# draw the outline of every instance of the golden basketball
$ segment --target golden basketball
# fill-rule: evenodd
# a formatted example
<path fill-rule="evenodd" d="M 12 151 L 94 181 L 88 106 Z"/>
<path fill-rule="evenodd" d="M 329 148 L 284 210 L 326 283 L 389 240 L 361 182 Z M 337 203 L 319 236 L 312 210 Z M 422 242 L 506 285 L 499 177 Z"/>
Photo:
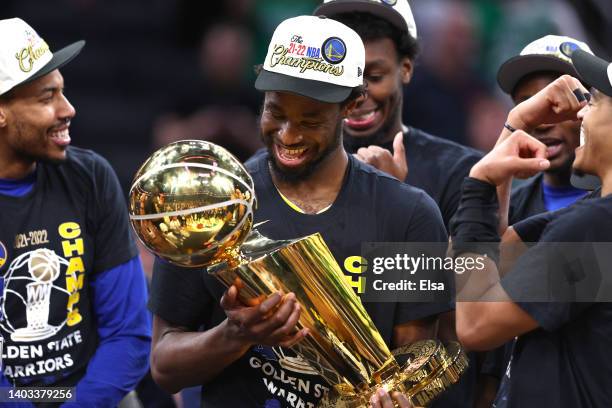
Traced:
<path fill-rule="evenodd" d="M 247 236 L 252 226 L 255 201 L 253 181 L 242 164 L 224 148 L 209 142 L 197 140 L 185 140 L 170 144 L 158 150 L 143 164 L 136 174 L 129 193 L 129 204 L 130 220 L 138 237 L 151 252 L 167 261 L 181 266 L 200 267 L 225 258 L 224 254 L 237 249 Z"/>

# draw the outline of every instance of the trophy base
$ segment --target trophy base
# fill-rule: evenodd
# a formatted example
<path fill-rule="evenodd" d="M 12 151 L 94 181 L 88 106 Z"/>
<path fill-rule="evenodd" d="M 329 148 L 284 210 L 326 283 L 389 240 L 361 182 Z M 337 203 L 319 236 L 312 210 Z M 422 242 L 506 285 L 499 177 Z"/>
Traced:
<path fill-rule="evenodd" d="M 436 398 L 459 380 L 462 374 L 468 368 L 468 358 L 459 343 L 451 342 L 445 348 L 440 341 L 426 339 L 398 349 L 393 352 L 394 357 L 401 361 L 406 360 L 401 371 L 381 383 L 362 392 L 356 393 L 336 388 L 331 390 L 317 406 L 319 408 L 360 408 L 369 406 L 370 398 L 378 388 L 383 388 L 390 392 L 400 391 L 408 398 L 413 406 L 418 407 L 428 406 Z"/>

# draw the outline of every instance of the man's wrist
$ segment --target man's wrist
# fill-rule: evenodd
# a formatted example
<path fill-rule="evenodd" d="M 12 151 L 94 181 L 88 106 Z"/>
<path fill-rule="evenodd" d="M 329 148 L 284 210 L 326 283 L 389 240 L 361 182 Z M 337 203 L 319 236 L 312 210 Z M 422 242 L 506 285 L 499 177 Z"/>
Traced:
<path fill-rule="evenodd" d="M 472 168 L 469 173 L 469 177 L 480 181 L 486 183 L 493 185 L 495 185 L 488 177 L 489 172 L 487 170 L 486 165 L 480 164 L 482 163 L 476 163 Z"/>
<path fill-rule="evenodd" d="M 516 130 L 522 130 L 528 133 L 532 130 L 532 126 L 528 122 L 521 114 L 519 107 L 514 107 L 510 112 L 505 123 Z"/>
<path fill-rule="evenodd" d="M 235 325 L 235 324 L 226 319 L 218 327 L 220 330 L 221 338 L 224 344 L 230 345 L 228 346 L 237 353 L 244 354 L 253 344 L 245 339 L 243 336 L 240 336 L 239 331 Z"/>

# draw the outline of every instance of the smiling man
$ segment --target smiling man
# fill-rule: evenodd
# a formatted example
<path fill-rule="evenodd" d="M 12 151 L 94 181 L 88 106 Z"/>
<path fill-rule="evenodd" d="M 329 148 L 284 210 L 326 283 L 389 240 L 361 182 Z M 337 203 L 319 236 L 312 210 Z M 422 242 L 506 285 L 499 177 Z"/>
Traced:
<path fill-rule="evenodd" d="M 572 186 L 571 179 L 575 148 L 579 147 L 580 122 L 576 120 L 569 120 L 561 123 L 543 124 L 532 130 L 524 129 L 547 146 L 547 157 L 550 161 L 550 167 L 515 190 L 511 196 L 509 223 L 511 225 L 534 214 L 546 211 L 552 211 L 567 206 L 585 195 L 586 191 Z M 498 70 L 498 82 L 502 90 L 511 96 L 516 105 L 530 98 L 563 74 L 578 76 L 570 58 L 561 52 L 561 47 L 571 47 L 591 52 L 588 45 L 572 38 L 553 35 L 548 35 L 532 42 L 523 49 L 520 54 L 509 59 Z"/>
<path fill-rule="evenodd" d="M 293 239 L 320 232 L 357 294 L 362 294 L 365 284 L 364 270 L 352 260 L 360 256 L 362 242 L 446 242 L 446 234 L 439 211 L 432 199 L 422 191 L 407 185 L 357 160 L 344 150 L 342 122 L 363 97 L 364 48 L 359 36 L 351 29 L 331 19 L 303 15 L 283 21 L 274 32 L 265 61 L 254 86 L 265 93 L 260 125 L 262 137 L 267 149 L 246 164 L 253 178 L 258 203 L 254 222 L 268 221 L 257 229 L 274 240 Z M 225 292 L 216 279 L 199 270 L 180 268 L 156 260 L 150 306 L 155 314 L 152 372 L 159 384 L 173 392 L 189 385 L 203 384 L 202 405 L 206 407 L 314 407 L 330 385 L 304 364 L 290 364 L 299 361 L 288 347 L 301 340 L 307 333 L 293 330 L 301 312 L 293 294 L 287 294 L 284 301 L 276 293 L 258 307 L 245 307 L 237 302 L 235 286 Z M 449 301 L 437 303 L 363 303 L 386 343 L 392 347 L 435 336 L 437 315 L 450 309 Z M 394 394 L 395 401 L 402 407 L 408 407 L 408 401 L 401 394 Z M 273 314 L 267 312 L 280 304 Z M 202 325 L 204 332 L 195 332 Z M 392 400 L 385 392 L 383 398 Z"/>
<path fill-rule="evenodd" d="M 452 227 L 453 247 L 457 255 L 486 254 L 489 259 L 485 269 L 457 276 L 458 297 L 457 308 L 457 333 L 467 347 L 480 350 L 491 349 L 517 337 L 509 364 L 494 406 L 498 408 L 539 406 L 576 407 L 608 406 L 612 400 L 610 368 L 612 364 L 609 350 L 612 345 L 612 314 L 609 271 L 611 263 L 609 244 L 612 240 L 612 73 L 612 64 L 574 47 L 561 48 L 569 56 L 582 80 L 594 87 L 591 98 L 577 79 L 565 74 L 513 109 L 497 146 L 475 166 L 464 182 L 462 200 Z M 546 158 L 548 146 L 521 130 L 512 132 L 507 128 L 534 129 L 541 125 L 581 119 L 585 144 L 577 149 L 573 168 L 602 179 L 601 197 L 583 200 L 552 214 L 552 219 L 535 235 L 539 242 L 518 258 L 511 270 L 500 279 L 496 261 L 499 251 L 497 186 L 508 184 L 514 176 L 526 177 L 549 168 L 551 164 Z M 507 231 L 504 236 L 515 234 L 524 239 L 527 219 Z M 584 289 L 591 282 L 599 283 L 594 291 Z"/>
<path fill-rule="evenodd" d="M 2 370 L 13 382 L 21 386 L 76 387 L 76 402 L 82 406 L 105 407 L 116 406 L 125 394 L 132 390 L 147 371 L 150 342 L 150 320 L 146 308 L 146 282 L 128 222 L 125 202 L 117 177 L 108 162 L 92 151 L 71 147 L 70 124 L 77 113 L 64 94 L 64 80 L 59 69 L 76 57 L 85 44 L 82 40 L 53 53 L 45 41 L 22 19 L 0 20 L 0 174 L 0 271 L 4 284 L 0 330 L 6 342 Z"/>
<path fill-rule="evenodd" d="M 365 45 L 366 59 L 364 78 L 368 87 L 368 97 L 359 103 L 344 122 L 344 143 L 348 153 L 353 153 L 361 160 L 411 185 L 422 189 L 432 197 L 439 207 L 447 227 L 458 205 L 461 181 L 469 173 L 469 169 L 483 156 L 480 152 L 401 124 L 402 103 L 418 103 L 418 101 L 403 101 L 404 87 L 411 82 L 418 52 L 417 29 L 408 0 L 327 0 L 315 10 L 314 15 L 325 15 L 349 26 L 359 34 Z M 445 115 L 440 112 L 441 121 Z"/>

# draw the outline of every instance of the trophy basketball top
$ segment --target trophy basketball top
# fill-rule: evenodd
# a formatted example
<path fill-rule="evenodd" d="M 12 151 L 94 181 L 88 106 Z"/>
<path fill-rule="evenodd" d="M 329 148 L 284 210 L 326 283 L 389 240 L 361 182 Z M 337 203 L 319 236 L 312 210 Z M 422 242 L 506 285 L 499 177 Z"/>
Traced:
<path fill-rule="evenodd" d="M 190 267 L 199 267 L 236 256 L 240 245 L 251 231 L 255 201 L 253 181 L 243 165 L 231 153 L 219 146 L 202 140 L 185 140 L 172 143 L 156 151 L 141 167 L 136 174 L 129 193 L 129 210 L 131 223 L 138 237 L 148 249 L 161 258 L 174 264 Z"/>

